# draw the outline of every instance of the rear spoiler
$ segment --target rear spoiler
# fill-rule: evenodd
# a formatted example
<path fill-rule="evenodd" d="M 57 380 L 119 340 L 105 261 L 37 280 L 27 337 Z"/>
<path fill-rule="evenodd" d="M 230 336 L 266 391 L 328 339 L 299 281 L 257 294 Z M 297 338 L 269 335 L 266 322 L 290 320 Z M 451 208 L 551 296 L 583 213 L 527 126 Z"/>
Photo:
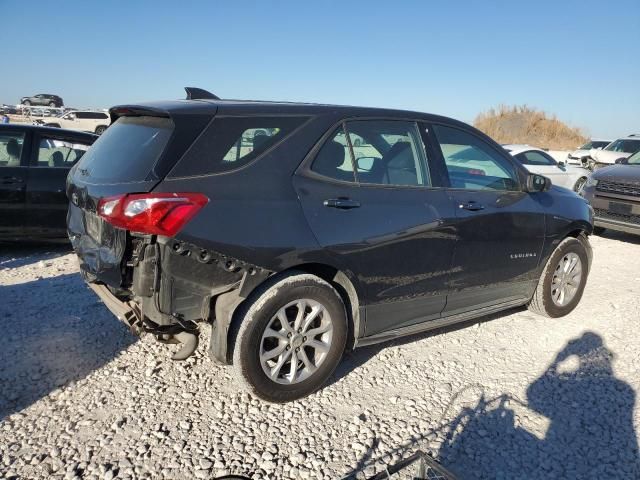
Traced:
<path fill-rule="evenodd" d="M 114 123 L 119 117 L 126 116 L 149 116 L 170 118 L 171 116 L 168 110 L 159 107 L 148 105 L 119 105 L 112 107 L 109 111 L 111 118 L 111 122 Z M 187 95 L 186 100 L 220 100 L 220 98 L 212 93 L 206 90 L 195 87 L 184 87 Z"/>

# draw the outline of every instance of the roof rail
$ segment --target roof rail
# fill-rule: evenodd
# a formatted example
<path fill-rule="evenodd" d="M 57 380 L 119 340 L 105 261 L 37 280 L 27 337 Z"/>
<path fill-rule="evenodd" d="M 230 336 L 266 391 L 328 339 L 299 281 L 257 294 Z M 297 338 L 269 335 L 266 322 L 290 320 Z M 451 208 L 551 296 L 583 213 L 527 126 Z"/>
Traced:
<path fill-rule="evenodd" d="M 220 98 L 212 93 L 206 90 L 200 88 L 194 87 L 184 87 L 187 95 L 186 99 L 189 100 L 205 99 L 220 100 Z"/>

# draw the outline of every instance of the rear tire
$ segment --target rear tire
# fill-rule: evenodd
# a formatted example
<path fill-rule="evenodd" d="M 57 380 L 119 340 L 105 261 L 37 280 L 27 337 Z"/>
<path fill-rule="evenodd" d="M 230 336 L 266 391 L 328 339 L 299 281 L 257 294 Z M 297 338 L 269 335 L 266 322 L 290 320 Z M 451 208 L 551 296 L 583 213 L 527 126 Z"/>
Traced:
<path fill-rule="evenodd" d="M 95 133 L 98 135 L 99 135 L 103 134 L 107 127 L 105 126 L 99 126 L 95 129 Z"/>
<path fill-rule="evenodd" d="M 589 255 L 584 242 L 589 242 L 585 237 L 576 238 L 568 237 L 559 244 L 549 259 L 543 271 L 531 301 L 528 306 L 529 310 L 540 315 L 553 318 L 561 317 L 570 313 L 577 305 L 582 297 L 589 271 Z"/>
<path fill-rule="evenodd" d="M 56 107 L 56 104 L 54 102 L 50 102 L 49 105 L 49 107 L 54 108 Z"/>
<path fill-rule="evenodd" d="M 593 229 L 593 233 L 596 235 L 602 235 L 606 230 L 607 229 L 603 227 L 599 227 L 595 226 Z"/>
<path fill-rule="evenodd" d="M 236 327 L 232 334 L 233 364 L 241 384 L 251 393 L 267 401 L 281 403 L 302 398 L 314 392 L 324 384 L 339 363 L 345 348 L 348 330 L 345 307 L 337 291 L 328 283 L 314 275 L 298 272 L 293 272 L 268 283 L 253 294 L 238 312 Z"/>

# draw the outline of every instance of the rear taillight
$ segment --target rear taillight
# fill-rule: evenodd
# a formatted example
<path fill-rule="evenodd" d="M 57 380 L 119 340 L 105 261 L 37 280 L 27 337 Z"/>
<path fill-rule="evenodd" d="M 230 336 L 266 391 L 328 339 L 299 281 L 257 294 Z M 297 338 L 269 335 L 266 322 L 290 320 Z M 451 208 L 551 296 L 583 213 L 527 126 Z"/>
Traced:
<path fill-rule="evenodd" d="M 146 194 L 128 194 L 102 198 L 98 204 L 98 215 L 114 226 L 136 232 L 167 236 L 174 236 L 208 201 L 207 197 L 198 193 L 150 193 Z"/>

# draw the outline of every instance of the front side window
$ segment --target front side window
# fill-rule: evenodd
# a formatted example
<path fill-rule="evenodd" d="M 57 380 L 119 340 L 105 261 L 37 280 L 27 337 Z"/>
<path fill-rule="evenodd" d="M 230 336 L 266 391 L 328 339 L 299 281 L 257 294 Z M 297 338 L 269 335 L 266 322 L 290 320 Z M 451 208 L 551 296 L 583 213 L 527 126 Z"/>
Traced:
<path fill-rule="evenodd" d="M 2 132 L 0 135 L 0 167 L 15 167 L 20 166 L 21 157 L 25 134 L 21 132 Z"/>
<path fill-rule="evenodd" d="M 434 130 L 444 158 L 450 182 L 452 188 L 475 190 L 520 190 L 515 168 L 508 160 L 504 158 L 490 145 L 476 136 L 459 129 L 440 125 L 434 125 Z"/>
<path fill-rule="evenodd" d="M 64 167 L 69 168 L 79 160 L 89 148 L 90 145 L 71 141 L 45 137 L 40 140 L 36 167 Z"/>
<path fill-rule="evenodd" d="M 525 165 L 544 166 L 553 166 L 557 163 L 551 158 L 540 152 L 534 151 L 527 151 L 519 154 L 515 156 L 521 163 Z"/>

